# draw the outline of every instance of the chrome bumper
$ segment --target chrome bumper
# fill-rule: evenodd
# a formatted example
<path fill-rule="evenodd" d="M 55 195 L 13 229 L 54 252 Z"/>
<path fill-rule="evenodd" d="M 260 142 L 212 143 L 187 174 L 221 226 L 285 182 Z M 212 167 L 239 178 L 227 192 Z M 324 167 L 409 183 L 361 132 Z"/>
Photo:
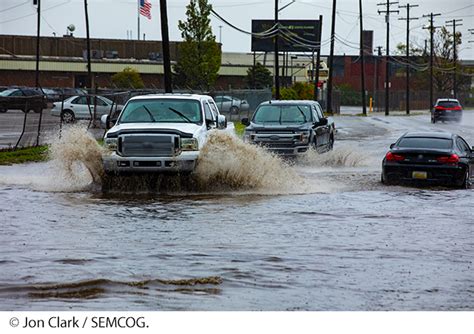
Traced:
<path fill-rule="evenodd" d="M 169 172 L 191 172 L 195 169 L 197 160 L 199 155 L 199 151 L 190 151 L 186 152 L 183 152 L 177 156 L 171 157 L 124 157 L 119 155 L 115 152 L 102 156 L 104 171 L 109 174 L 114 173 L 118 174 L 123 173 Z"/>

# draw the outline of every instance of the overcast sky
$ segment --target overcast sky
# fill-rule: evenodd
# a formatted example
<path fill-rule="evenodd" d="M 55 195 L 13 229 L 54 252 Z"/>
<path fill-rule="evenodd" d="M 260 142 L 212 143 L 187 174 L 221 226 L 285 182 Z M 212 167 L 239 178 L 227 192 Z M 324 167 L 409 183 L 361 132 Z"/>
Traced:
<path fill-rule="evenodd" d="M 464 59 L 474 59 L 474 43 L 467 43 L 468 40 L 474 40 L 474 36 L 467 31 L 474 28 L 474 0 L 409 0 L 411 4 L 420 5 L 410 11 L 410 17 L 420 17 L 420 19 L 411 21 L 411 42 L 422 47 L 429 31 L 421 29 L 429 21 L 421 15 L 433 12 L 443 14 L 435 18 L 435 25 L 445 25 L 447 20 L 462 19 L 463 25 L 456 28 L 463 33 L 463 43 L 460 47 L 460 57 Z M 128 31 L 133 31 L 133 38 L 136 39 L 137 29 L 137 0 L 88 0 L 91 38 L 127 38 Z M 46 36 L 61 35 L 66 33 L 66 27 L 71 23 L 77 28 L 73 35 L 85 38 L 84 0 L 42 0 L 42 16 L 41 35 Z M 209 0 L 215 11 L 232 24 L 246 31 L 251 31 L 251 19 L 273 19 L 275 0 Z M 0 34 L 36 35 L 36 9 L 32 4 L 34 0 L 0 0 Z M 359 38 L 358 0 L 337 0 L 336 33 L 341 41 L 336 41 L 335 48 L 336 54 L 350 54 L 354 55 L 358 53 L 357 45 Z M 319 15 L 323 15 L 323 54 L 329 54 L 329 44 L 332 0 L 298 0 L 280 12 L 280 19 L 317 19 Z M 212 16 L 212 27 L 217 39 L 221 38 L 224 52 L 250 52 L 251 40 L 249 35 L 237 31 Z M 382 0 L 363 0 L 364 22 L 364 30 L 374 30 L 374 46 L 385 46 L 385 17 L 377 14 L 377 9 L 384 10 L 386 6 L 377 6 Z M 185 19 L 185 8 L 190 0 L 167 0 L 168 8 L 170 40 L 181 40 L 180 32 L 177 27 L 177 21 Z M 161 40 L 159 0 L 149 0 L 152 4 L 152 19 L 148 20 L 141 15 L 141 32 L 146 34 L 146 40 Z M 406 22 L 397 19 L 406 16 L 406 10 L 395 5 L 391 9 L 400 9 L 400 14 L 391 14 L 390 45 L 392 51 L 399 42 L 406 42 Z M 292 0 L 280 0 L 280 8 L 288 4 Z M 407 1 L 400 1 L 399 5 L 405 5 Z"/>

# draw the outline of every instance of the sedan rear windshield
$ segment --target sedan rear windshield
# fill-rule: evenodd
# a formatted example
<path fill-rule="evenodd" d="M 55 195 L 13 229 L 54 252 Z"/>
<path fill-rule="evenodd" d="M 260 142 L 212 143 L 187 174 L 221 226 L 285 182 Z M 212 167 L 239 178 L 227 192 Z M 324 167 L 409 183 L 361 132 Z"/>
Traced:
<path fill-rule="evenodd" d="M 258 124 L 271 123 L 276 123 L 280 124 L 289 123 L 304 123 L 312 121 L 310 106 L 306 105 L 264 105 L 259 107 L 255 113 L 253 120 L 253 122 Z"/>
<path fill-rule="evenodd" d="M 119 119 L 118 123 L 137 123 L 146 122 L 169 123 L 191 123 L 202 124 L 202 115 L 200 103 L 198 100 L 181 99 L 150 99 L 148 100 L 134 100 L 129 102 L 124 109 Z"/>
<path fill-rule="evenodd" d="M 401 148 L 415 148 L 436 149 L 452 149 L 452 140 L 443 138 L 423 137 L 405 137 L 399 141 L 397 146 Z"/>
<path fill-rule="evenodd" d="M 454 101 L 439 101 L 437 105 L 441 107 L 448 108 L 456 107 L 460 105 L 458 102 Z"/>

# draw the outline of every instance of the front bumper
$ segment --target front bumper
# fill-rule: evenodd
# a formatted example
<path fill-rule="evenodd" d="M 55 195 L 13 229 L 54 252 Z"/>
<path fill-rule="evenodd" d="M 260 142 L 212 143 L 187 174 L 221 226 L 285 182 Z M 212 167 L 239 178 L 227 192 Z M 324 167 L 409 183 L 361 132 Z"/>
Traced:
<path fill-rule="evenodd" d="M 126 157 L 118 155 L 116 152 L 103 156 L 103 165 L 105 173 L 110 174 L 145 173 L 155 172 L 160 173 L 168 173 L 191 172 L 195 169 L 197 161 L 199 155 L 199 151 L 185 151 L 174 157 Z"/>

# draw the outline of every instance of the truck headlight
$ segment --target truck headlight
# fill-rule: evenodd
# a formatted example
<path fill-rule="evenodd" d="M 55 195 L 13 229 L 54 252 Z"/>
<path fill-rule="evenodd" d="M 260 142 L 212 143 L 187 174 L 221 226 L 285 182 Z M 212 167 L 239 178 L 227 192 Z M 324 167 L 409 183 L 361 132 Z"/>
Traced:
<path fill-rule="evenodd" d="M 299 134 L 295 139 L 298 139 L 296 140 L 303 143 L 307 143 L 309 140 L 310 135 L 309 132 L 303 132 Z"/>
<path fill-rule="evenodd" d="M 245 131 L 243 138 L 243 141 L 249 143 L 250 143 L 254 141 L 255 141 L 255 132 L 251 131 Z"/>
<path fill-rule="evenodd" d="M 118 138 L 106 138 L 105 141 L 105 145 L 108 150 L 112 151 L 116 151 L 117 149 L 118 142 Z"/>
<path fill-rule="evenodd" d="M 197 151 L 199 150 L 199 146 L 198 141 L 196 138 L 181 138 L 181 143 L 180 141 L 181 146 L 181 150 L 186 151 Z"/>

